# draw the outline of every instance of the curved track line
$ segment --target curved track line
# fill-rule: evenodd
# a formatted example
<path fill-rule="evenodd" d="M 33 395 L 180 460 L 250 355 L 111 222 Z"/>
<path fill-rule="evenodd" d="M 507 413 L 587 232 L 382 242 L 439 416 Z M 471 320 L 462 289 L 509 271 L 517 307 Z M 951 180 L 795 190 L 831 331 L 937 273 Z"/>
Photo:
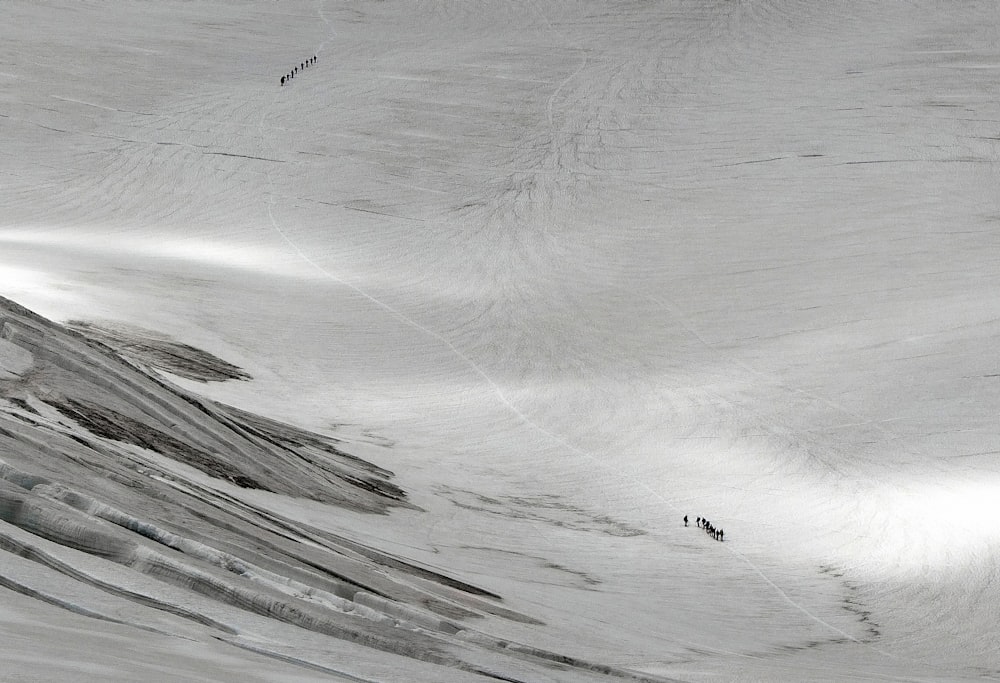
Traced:
<path fill-rule="evenodd" d="M 324 0 L 317 0 L 317 13 L 329 30 L 327 37 L 319 45 L 316 50 L 316 54 L 322 52 L 324 48 L 332 39 L 336 35 L 336 31 L 330 21 L 326 16 L 324 12 Z"/>
<path fill-rule="evenodd" d="M 497 382 L 476 363 L 441 334 L 426 327 L 396 308 L 332 273 L 311 258 L 283 231 L 274 215 L 274 191 L 270 170 L 265 170 L 268 183 L 267 213 L 273 228 L 301 259 L 327 278 L 348 288 L 406 324 L 440 342 L 468 367 L 483 379 L 506 408 L 526 425 L 573 453 L 583 457 L 600 468 L 617 477 L 621 477 L 623 472 L 600 460 L 592 453 L 574 445 L 561 436 L 535 422 L 510 401 Z M 865 646 L 880 654 L 895 659 L 899 657 L 862 641 L 824 620 L 793 599 L 766 575 L 756 563 L 724 543 L 723 548 L 751 568 L 789 604 L 815 622 L 857 644 Z M 654 498 L 680 514 L 681 509 L 640 478 L 629 474 L 624 474 L 635 486 L 645 491 Z M 568 82 L 582 71 L 588 61 L 585 55 L 579 68 L 564 80 L 548 100 L 548 121 L 552 126 L 552 105 L 555 97 Z M 317 8 L 318 15 L 330 28 L 330 32 L 318 50 L 327 44 L 335 34 L 333 26 L 323 13 L 321 0 Z M 269 106 L 263 111 L 258 128 L 260 139 L 265 139 L 264 128 Z M 688 326 L 689 331 L 700 339 L 699 335 Z M 272 106 L 277 97 L 276 93 L 271 102 Z"/>
<path fill-rule="evenodd" d="M 780 595 L 783 600 L 812 620 L 857 644 L 867 645 L 877 652 L 890 657 L 895 656 L 867 644 L 822 619 L 794 600 L 765 574 L 757 564 L 728 545 L 723 545 L 731 554 L 746 564 Z M 592 454 L 570 444 L 566 440 L 539 426 L 524 416 L 520 411 L 512 407 L 516 414 L 528 424 L 574 452 L 583 456 L 603 469 L 621 477 L 621 472 L 600 461 Z M 555 99 L 567 84 L 582 72 L 587 64 L 587 55 L 584 54 L 580 66 L 562 81 L 547 101 L 547 121 L 555 136 L 553 109 Z M 626 475 L 632 482 L 651 496 L 680 514 L 680 508 L 654 489 L 643 480 L 633 475 Z M 672 311 L 681 321 L 686 330 L 707 347 L 711 348 L 710 344 L 692 327 L 676 307 L 665 306 L 663 302 L 649 296 L 650 300 Z M 555 28 L 547 16 L 536 4 L 536 9 L 542 17 L 551 33 L 558 35 L 565 41 L 581 49 L 580 45 Z M 630 292 L 624 292 L 629 297 L 635 296 Z M 508 401 L 501 397 L 508 405 Z"/>
<path fill-rule="evenodd" d="M 581 59 L 581 63 L 577 69 L 563 80 L 547 100 L 547 123 L 555 136 L 553 110 L 554 101 L 566 85 L 583 71 L 588 62 L 588 58 L 585 53 Z"/>
<path fill-rule="evenodd" d="M 547 100 L 547 121 L 552 133 L 554 139 L 556 132 L 554 129 L 554 120 L 553 109 L 555 100 L 566 85 L 583 71 L 589 61 L 586 52 L 584 52 L 579 67 L 562 81 L 560 83 Z M 545 22 L 549 32 L 561 37 L 563 41 L 574 45 L 577 49 L 581 49 L 578 43 L 569 39 L 561 32 L 554 28 L 547 16 L 537 5 L 537 3 L 533 3 L 537 12 Z"/>

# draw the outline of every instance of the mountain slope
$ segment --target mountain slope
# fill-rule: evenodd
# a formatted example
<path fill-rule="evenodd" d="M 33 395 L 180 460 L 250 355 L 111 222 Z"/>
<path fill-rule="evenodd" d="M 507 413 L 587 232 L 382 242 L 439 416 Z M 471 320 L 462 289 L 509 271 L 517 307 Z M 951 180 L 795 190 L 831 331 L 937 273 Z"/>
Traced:
<path fill-rule="evenodd" d="M 164 381 L 94 340 L 46 320 L 8 300 L 0 301 L 0 586 L 93 619 L 179 635 L 197 625 L 199 634 L 286 660 L 299 657 L 281 653 L 302 638 L 332 638 L 480 676 L 517 680 L 540 668 L 566 672 L 574 681 L 585 675 L 635 678 L 630 673 L 494 638 L 469 627 L 486 617 L 540 624 L 536 619 L 505 609 L 500 596 L 366 545 L 286 519 L 240 498 L 239 489 L 264 490 L 371 513 L 408 505 L 405 492 L 390 482 L 391 473 L 341 451 L 330 439 L 201 399 Z M 34 571 L 17 571 L 12 555 L 41 566 Z M 96 589 L 104 599 L 85 597 Z"/>

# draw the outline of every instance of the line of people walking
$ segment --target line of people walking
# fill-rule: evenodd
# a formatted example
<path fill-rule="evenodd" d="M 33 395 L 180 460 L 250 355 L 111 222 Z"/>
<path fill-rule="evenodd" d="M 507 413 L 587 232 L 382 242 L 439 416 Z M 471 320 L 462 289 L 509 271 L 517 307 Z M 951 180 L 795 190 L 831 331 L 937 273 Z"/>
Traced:
<path fill-rule="evenodd" d="M 724 540 L 724 532 L 722 528 L 717 528 L 710 522 L 706 519 L 699 516 L 696 520 L 697 526 L 702 529 L 716 540 L 720 542 Z M 689 519 L 686 514 L 683 519 L 686 528 L 689 524 Z"/>
<path fill-rule="evenodd" d="M 311 65 L 315 64 L 317 60 L 317 56 L 315 55 L 310 58 L 302 62 L 297 66 L 292 69 L 289 73 L 281 77 L 280 84 L 282 87 L 299 73 Z"/>

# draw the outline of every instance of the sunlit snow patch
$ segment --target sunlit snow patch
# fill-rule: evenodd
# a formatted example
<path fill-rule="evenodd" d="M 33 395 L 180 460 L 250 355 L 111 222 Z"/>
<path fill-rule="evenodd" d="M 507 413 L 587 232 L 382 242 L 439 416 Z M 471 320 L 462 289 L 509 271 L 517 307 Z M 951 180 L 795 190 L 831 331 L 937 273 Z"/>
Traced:
<path fill-rule="evenodd" d="M 152 258 L 169 259 L 198 264 L 253 271 L 266 274 L 308 279 L 320 277 L 327 278 L 329 274 L 304 266 L 300 256 L 271 247 L 232 243 L 196 238 L 180 239 L 148 232 L 125 234 L 111 232 L 90 234 L 75 233 L 69 234 L 29 230 L 12 230 L 0 234 L 0 242 L 21 245 L 54 247 L 82 252 Z"/>

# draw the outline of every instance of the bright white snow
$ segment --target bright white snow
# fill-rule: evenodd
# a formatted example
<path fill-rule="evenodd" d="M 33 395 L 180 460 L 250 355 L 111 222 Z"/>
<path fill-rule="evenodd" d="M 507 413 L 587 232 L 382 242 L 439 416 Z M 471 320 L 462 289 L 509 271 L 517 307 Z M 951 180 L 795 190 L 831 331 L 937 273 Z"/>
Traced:
<path fill-rule="evenodd" d="M 638 2 L 301 2 L 8 0 L 0 11 L 0 294 L 51 318 L 125 322 L 169 335 L 244 368 L 255 381 L 180 385 L 234 405 L 345 439 L 354 453 L 388 469 L 424 511 L 372 516 L 272 494 L 236 491 L 236 495 L 485 587 L 545 626 L 497 622 L 490 633 L 593 661 L 686 680 L 963 680 L 1000 678 L 996 570 L 1000 545 L 1000 365 L 1000 232 L 996 165 L 1000 131 L 1000 30 L 993 2 L 733 0 Z M 106 624 L 5 592 L 0 657 L 19 674 L 108 680 L 107 656 L 118 676 L 245 680 L 241 655 L 199 632 L 191 644 Z M 435 668 L 351 645 L 352 674 L 370 680 L 434 680 Z M 273 660 L 251 670 L 262 680 L 296 680 L 315 673 Z M 2 345 L 0 380 L 28 369 L 25 355 Z M 726 530 L 720 545 L 692 526 L 699 514 Z M 282 88 L 278 79 L 313 53 L 319 60 Z M 15 558 L 3 553 L 0 574 L 14 575 Z"/>

